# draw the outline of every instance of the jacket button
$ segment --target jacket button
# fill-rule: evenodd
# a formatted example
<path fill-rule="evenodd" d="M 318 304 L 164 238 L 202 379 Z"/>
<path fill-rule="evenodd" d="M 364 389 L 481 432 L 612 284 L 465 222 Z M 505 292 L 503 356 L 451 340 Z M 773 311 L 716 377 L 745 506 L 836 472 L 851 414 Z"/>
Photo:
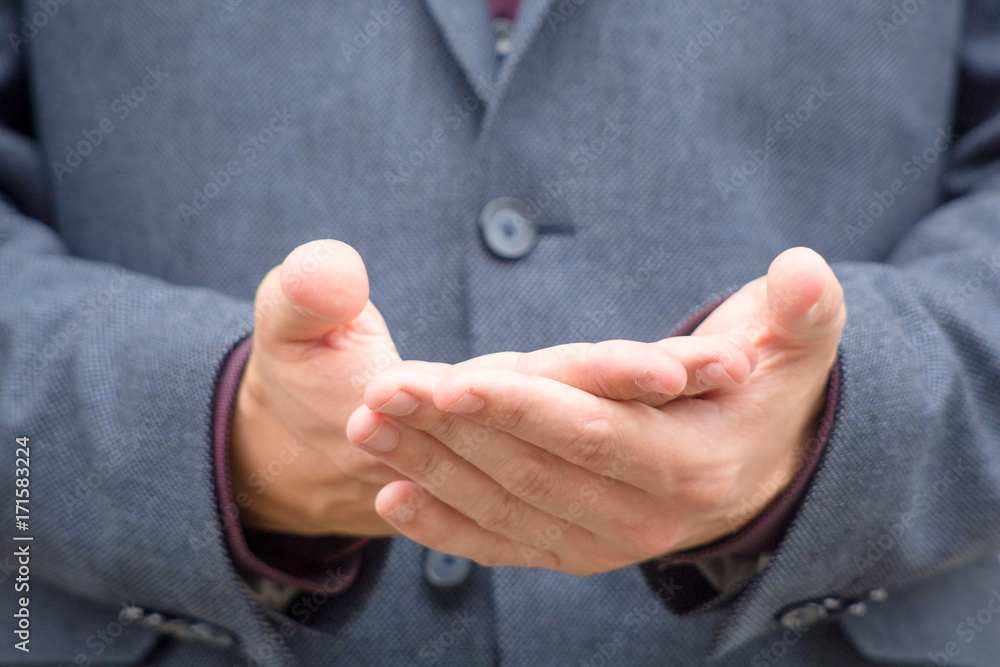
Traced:
<path fill-rule="evenodd" d="M 500 258 L 513 260 L 520 259 L 529 254 L 536 244 L 538 236 L 538 226 L 528 217 L 526 205 L 519 200 L 511 197 L 502 197 L 489 202 L 482 210 L 479 217 L 479 226 L 483 241 L 487 248 Z"/>
<path fill-rule="evenodd" d="M 846 610 L 848 614 L 855 616 L 865 616 L 868 612 L 868 607 L 866 603 L 862 602 L 856 602 L 847 606 Z"/>
<path fill-rule="evenodd" d="M 810 602 L 792 608 L 781 614 L 779 621 L 783 626 L 789 629 L 798 630 L 806 629 L 829 617 L 829 612 L 826 606 L 814 602 Z"/>
<path fill-rule="evenodd" d="M 424 566 L 423 570 L 425 579 L 433 586 L 440 589 L 451 589 L 460 586 L 469 578 L 472 568 L 472 562 L 468 559 L 433 550 L 428 550 L 425 555 Z"/>
<path fill-rule="evenodd" d="M 887 590 L 883 588 L 877 588 L 869 591 L 869 599 L 874 602 L 881 603 L 885 603 L 888 599 L 889 595 Z"/>

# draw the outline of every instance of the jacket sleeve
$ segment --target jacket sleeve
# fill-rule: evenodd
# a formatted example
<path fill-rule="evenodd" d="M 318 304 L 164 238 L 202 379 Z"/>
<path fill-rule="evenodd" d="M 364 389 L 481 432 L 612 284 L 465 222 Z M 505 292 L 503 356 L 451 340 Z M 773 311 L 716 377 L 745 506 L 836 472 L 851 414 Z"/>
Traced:
<path fill-rule="evenodd" d="M 5 43 L 0 52 L 0 430 L 3 464 L 12 486 L 0 495 L 5 516 L 14 517 L 15 438 L 28 438 L 31 454 L 29 535 L 34 537 L 33 581 L 118 607 L 124 599 L 154 611 L 201 619 L 243 639 L 244 649 L 266 663 L 288 658 L 281 635 L 267 622 L 265 611 L 251 601 L 225 549 L 212 477 L 210 414 L 216 376 L 226 352 L 247 335 L 252 323 L 252 305 L 208 290 L 175 286 L 107 264 L 75 258 L 53 229 L 45 198 L 46 164 L 32 135 L 23 57 L 30 46 L 6 38 L 19 33 L 18 2 L 0 2 L 0 24 Z"/>
<path fill-rule="evenodd" d="M 822 460 L 797 515 L 766 567 L 727 603 L 728 615 L 711 652 L 718 657 L 776 627 L 784 609 L 827 598 L 843 602 L 889 598 L 876 608 L 891 609 L 899 593 L 983 561 L 1000 553 L 1000 4 L 970 2 L 954 128 L 942 128 L 936 148 L 949 163 L 943 174 L 943 202 L 878 262 L 838 262 L 832 266 L 844 288 L 848 317 L 840 346 L 840 388 L 836 416 Z M 951 631 L 962 618 L 941 617 L 927 622 Z M 929 604 L 907 610 L 910 625 L 918 615 L 936 613 Z M 864 234 L 864 228 L 844 231 Z"/>

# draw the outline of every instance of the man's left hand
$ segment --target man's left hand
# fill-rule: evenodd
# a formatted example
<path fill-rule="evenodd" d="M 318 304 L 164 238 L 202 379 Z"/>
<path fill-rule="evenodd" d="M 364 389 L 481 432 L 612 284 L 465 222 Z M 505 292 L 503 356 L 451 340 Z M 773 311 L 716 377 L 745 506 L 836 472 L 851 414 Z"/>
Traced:
<path fill-rule="evenodd" d="M 692 335 L 743 334 L 757 347 L 757 368 L 747 381 L 655 407 L 637 401 L 604 399 L 555 380 L 499 369 L 464 364 L 440 377 L 404 366 L 387 371 L 370 383 L 364 402 L 348 423 L 349 439 L 410 479 L 390 483 L 376 496 L 376 510 L 401 533 L 429 547 L 491 565 L 542 567 L 578 574 L 602 572 L 713 541 L 744 526 L 792 480 L 816 431 L 846 314 L 841 287 L 829 266 L 813 251 L 799 248 L 784 252 L 772 264 L 767 275 L 748 284 L 718 307 Z M 387 452 L 368 447 L 362 442 L 386 423 L 399 432 L 398 442 Z M 417 407 L 394 417 L 384 406 L 401 388 L 417 399 Z"/>

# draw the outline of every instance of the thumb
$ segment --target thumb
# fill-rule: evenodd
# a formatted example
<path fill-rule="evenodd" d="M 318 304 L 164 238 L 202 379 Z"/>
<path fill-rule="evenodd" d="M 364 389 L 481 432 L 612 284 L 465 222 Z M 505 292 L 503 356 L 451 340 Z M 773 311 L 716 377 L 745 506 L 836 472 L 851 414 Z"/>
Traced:
<path fill-rule="evenodd" d="M 831 268 L 821 256 L 811 249 L 800 247 L 789 249 L 782 253 L 771 263 L 766 278 L 766 331 L 764 338 L 779 339 L 788 342 L 809 343 L 823 339 L 839 339 L 846 315 L 843 300 L 843 290 Z"/>
<path fill-rule="evenodd" d="M 359 316 L 368 302 L 369 286 L 366 269 L 360 256 L 351 246 L 335 240 L 316 240 L 298 247 L 289 254 L 282 264 L 269 272 L 258 289 L 255 304 L 255 336 L 275 342 L 294 342 L 316 339 L 336 327 L 352 321 Z"/>

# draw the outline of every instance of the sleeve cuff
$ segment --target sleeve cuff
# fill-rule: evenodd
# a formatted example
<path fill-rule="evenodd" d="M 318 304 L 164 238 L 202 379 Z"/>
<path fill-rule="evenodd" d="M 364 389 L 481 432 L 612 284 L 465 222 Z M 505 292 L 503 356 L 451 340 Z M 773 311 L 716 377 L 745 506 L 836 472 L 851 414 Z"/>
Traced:
<path fill-rule="evenodd" d="M 839 357 L 832 368 L 827 394 L 827 399 L 816 438 L 805 455 L 803 464 L 790 483 L 766 508 L 739 531 L 707 545 L 665 556 L 658 559 L 662 564 L 689 563 L 722 556 L 739 556 L 748 557 L 775 550 L 795 515 L 808 489 L 812 478 L 821 460 L 831 433 L 839 399 L 841 378 L 841 367 Z"/>
<path fill-rule="evenodd" d="M 842 368 L 839 355 L 832 368 L 827 391 L 827 401 L 822 414 L 816 439 L 812 442 L 801 467 L 787 487 L 762 511 L 739 531 L 708 544 L 684 551 L 670 554 L 640 564 L 643 574 L 655 591 L 676 588 L 675 579 L 683 582 L 680 595 L 658 596 L 670 610 L 676 613 L 687 613 L 703 605 L 723 591 L 716 590 L 705 578 L 697 565 L 716 559 L 731 558 L 767 563 L 765 556 L 776 549 L 795 516 L 818 468 L 832 432 L 840 396 Z M 721 297 L 682 323 L 672 335 L 690 335 L 705 318 L 728 297 Z"/>
<path fill-rule="evenodd" d="M 216 381 L 212 415 L 212 442 L 217 500 L 219 505 L 225 542 L 236 569 L 245 579 L 262 578 L 310 592 L 340 593 L 350 586 L 357 576 L 361 563 L 361 550 L 369 540 L 338 536 L 307 536 L 244 528 L 239 521 L 239 507 L 235 499 L 229 477 L 229 444 L 231 423 L 240 382 L 253 342 L 251 335 L 235 346 L 223 363 Z"/>

